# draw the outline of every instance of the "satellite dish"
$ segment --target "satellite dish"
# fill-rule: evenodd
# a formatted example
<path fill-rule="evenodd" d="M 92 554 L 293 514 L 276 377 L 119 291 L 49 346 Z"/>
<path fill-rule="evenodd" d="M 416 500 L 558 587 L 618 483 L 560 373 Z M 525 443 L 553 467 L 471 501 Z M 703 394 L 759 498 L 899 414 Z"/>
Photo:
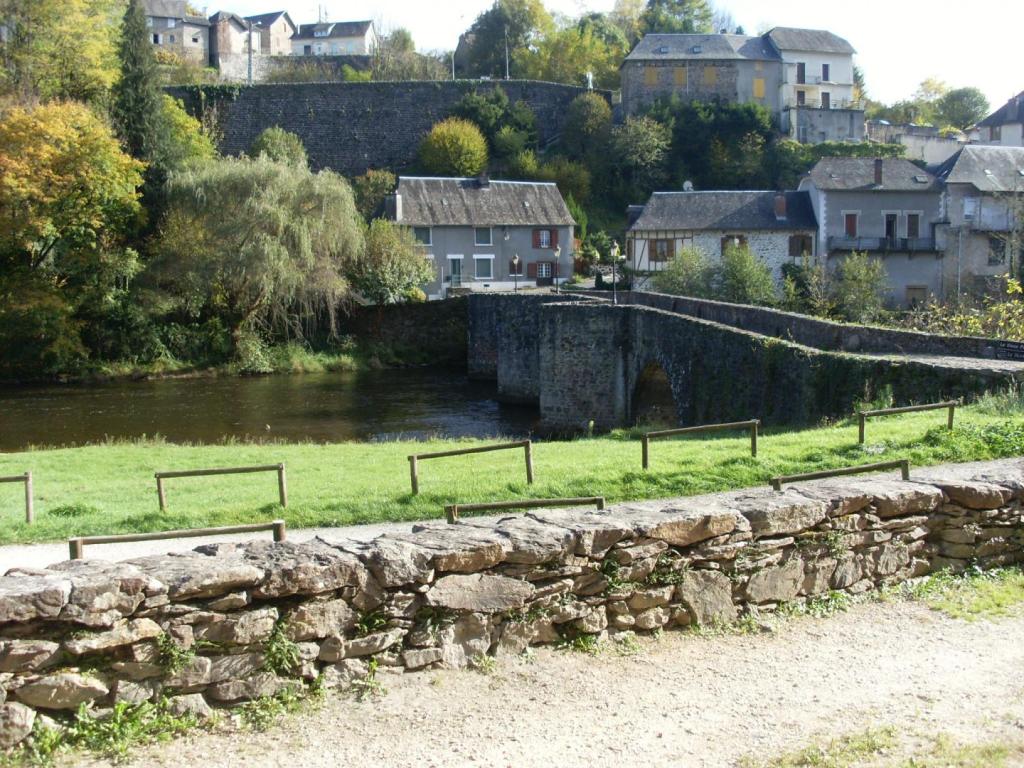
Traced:
<path fill-rule="evenodd" d="M 683 192 L 690 192 L 694 191 L 694 187 L 692 181 L 686 180 L 683 185 Z"/>

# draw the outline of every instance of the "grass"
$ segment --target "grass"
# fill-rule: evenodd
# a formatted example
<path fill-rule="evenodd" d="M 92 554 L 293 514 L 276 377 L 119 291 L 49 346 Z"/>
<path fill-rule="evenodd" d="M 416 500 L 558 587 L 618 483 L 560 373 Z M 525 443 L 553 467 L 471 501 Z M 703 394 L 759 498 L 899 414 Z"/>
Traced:
<path fill-rule="evenodd" d="M 946 734 L 929 735 L 922 737 L 900 732 L 891 727 L 870 729 L 840 737 L 822 740 L 795 751 L 765 760 L 748 757 L 739 762 L 742 768 L 912 768 L 1008 768 L 1024 758 L 1024 741 L 997 739 L 979 743 L 963 743 Z"/>
<path fill-rule="evenodd" d="M 0 476 L 33 471 L 36 491 L 36 524 L 23 523 L 21 485 L 0 485 L 0 544 L 61 540 L 68 537 L 252 523 L 283 516 L 290 527 L 335 526 L 386 521 L 442 519 L 444 504 L 514 499 L 602 495 L 610 502 L 633 499 L 674 497 L 760 485 L 775 475 L 799 473 L 894 458 L 909 458 L 913 466 L 1024 455 L 1024 414 L 994 412 L 986 407 L 968 407 L 959 412 L 957 429 L 949 433 L 933 413 L 910 414 L 872 422 L 868 445 L 859 446 L 853 421 L 812 429 L 768 430 L 760 442 L 758 459 L 750 458 L 746 436 L 685 438 L 653 444 L 651 471 L 640 471 L 640 445 L 635 430 L 565 442 L 544 442 L 534 445 L 536 483 L 527 486 L 521 452 L 496 452 L 420 463 L 420 496 L 410 495 L 407 455 L 492 441 L 453 441 L 316 444 L 262 444 L 233 442 L 221 445 L 177 445 L 158 440 L 107 443 L 82 447 L 43 449 L 0 455 Z M 274 473 L 167 480 L 168 513 L 159 513 L 153 476 L 155 471 L 281 463 L 287 464 L 290 506 L 285 510 L 278 505 Z"/>
<path fill-rule="evenodd" d="M 942 572 L 914 584 L 904 584 L 894 588 L 905 596 L 924 602 L 934 609 L 954 618 L 970 621 L 999 618 L 1018 614 L 1024 605 L 1024 570 L 1016 568 L 998 568 L 986 571 L 971 569 L 962 575 Z"/>

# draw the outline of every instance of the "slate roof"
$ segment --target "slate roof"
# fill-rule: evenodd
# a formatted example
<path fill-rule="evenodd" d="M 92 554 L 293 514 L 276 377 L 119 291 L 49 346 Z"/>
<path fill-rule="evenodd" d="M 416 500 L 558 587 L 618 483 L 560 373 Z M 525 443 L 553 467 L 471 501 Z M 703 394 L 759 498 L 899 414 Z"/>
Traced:
<path fill-rule="evenodd" d="M 373 22 L 368 20 L 366 21 L 340 22 L 330 22 L 299 25 L 297 32 L 293 35 L 293 39 L 317 39 L 321 40 L 342 37 L 346 38 L 355 37 L 363 37 L 371 27 Z M 316 37 L 314 33 L 327 29 L 328 35 L 321 37 Z"/>
<path fill-rule="evenodd" d="M 665 34 L 656 33 L 646 35 L 641 39 L 627 57 L 625 61 L 673 60 L 779 60 L 780 56 L 763 37 L 752 37 L 740 35 L 704 34 Z"/>
<path fill-rule="evenodd" d="M 160 18 L 165 18 L 184 19 L 186 15 L 186 5 L 185 0 L 143 0 L 145 15 Z"/>
<path fill-rule="evenodd" d="M 1024 147 L 1010 147 L 975 145 L 968 145 L 961 149 L 938 168 L 936 172 L 939 178 L 946 183 L 962 183 L 971 184 L 982 192 L 1024 192 Z"/>
<path fill-rule="evenodd" d="M 477 178 L 448 178 L 400 177 L 397 190 L 402 200 L 402 216 L 399 223 L 415 226 L 567 226 L 576 224 L 554 183 L 491 181 L 484 187 Z"/>
<path fill-rule="evenodd" d="M 1014 123 L 1024 123 L 1024 91 L 1008 101 L 1005 105 L 977 124 L 980 126 L 997 126 Z"/>
<path fill-rule="evenodd" d="M 630 231 L 684 230 L 689 231 L 714 230 L 745 231 L 796 230 L 816 230 L 817 222 L 808 193 L 796 191 L 780 193 L 773 191 L 700 191 L 696 192 L 656 192 L 651 197 L 637 221 L 630 227 Z M 786 196 L 786 219 L 778 219 L 775 213 L 775 198 L 779 193 Z"/>
<path fill-rule="evenodd" d="M 274 24 L 277 20 L 283 16 L 288 18 L 293 27 L 295 26 L 286 10 L 244 17 L 249 21 L 258 26 L 268 28 Z"/>
<path fill-rule="evenodd" d="M 244 30 L 248 29 L 248 21 L 237 14 L 231 12 L 219 11 L 211 16 L 208 20 L 212 23 L 216 23 L 222 20 L 232 21 Z"/>
<path fill-rule="evenodd" d="M 905 159 L 891 158 L 883 158 L 882 185 L 875 185 L 875 158 L 824 158 L 816 164 L 807 176 L 818 189 L 829 191 L 881 191 L 922 192 L 939 190 L 940 184 L 936 177 Z"/>
<path fill-rule="evenodd" d="M 776 27 L 765 34 L 779 50 L 792 50 L 799 51 L 844 54 L 854 54 L 856 51 L 848 41 L 828 31 L 797 28 Z"/>

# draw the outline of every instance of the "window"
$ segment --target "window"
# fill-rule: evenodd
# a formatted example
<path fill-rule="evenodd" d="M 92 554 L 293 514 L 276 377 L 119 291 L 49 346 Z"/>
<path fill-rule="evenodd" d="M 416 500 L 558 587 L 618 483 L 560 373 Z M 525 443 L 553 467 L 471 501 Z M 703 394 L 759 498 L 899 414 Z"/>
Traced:
<path fill-rule="evenodd" d="M 553 271 L 551 262 L 540 262 L 536 264 L 537 279 L 551 279 Z"/>
<path fill-rule="evenodd" d="M 162 41 L 161 39 L 161 35 L 159 34 L 153 34 L 152 36 L 152 40 L 153 44 L 158 45 L 160 45 Z"/>
<path fill-rule="evenodd" d="M 656 86 L 658 83 L 658 68 L 651 66 L 647 66 L 644 70 L 644 82 L 646 86 Z"/>
<path fill-rule="evenodd" d="M 906 288 L 906 303 L 911 308 L 925 304 L 928 297 L 928 290 L 927 286 L 921 285 L 908 285 Z"/>
<path fill-rule="evenodd" d="M 727 235 L 721 239 L 721 254 L 724 256 L 727 250 L 732 247 L 746 247 L 747 243 L 746 237 L 741 235 Z"/>
<path fill-rule="evenodd" d="M 761 61 L 756 61 L 755 64 L 755 71 L 759 72 L 763 71 L 764 67 L 763 62 Z"/>
<path fill-rule="evenodd" d="M 523 276 L 523 261 L 521 258 L 517 261 L 511 260 L 509 262 L 509 270 L 508 272 L 509 276 Z"/>
<path fill-rule="evenodd" d="M 974 197 L 965 197 L 963 201 L 963 216 L 965 220 L 972 220 L 976 217 L 978 206 L 978 198 Z"/>
<path fill-rule="evenodd" d="M 194 35 L 191 39 L 192 44 L 198 45 L 201 41 L 201 37 L 197 34 L 198 35 Z"/>
<path fill-rule="evenodd" d="M 802 62 L 797 63 L 797 84 L 806 84 L 806 64 Z"/>
<path fill-rule="evenodd" d="M 899 213 L 883 213 L 883 217 L 885 238 L 890 244 L 898 237 L 898 227 Z"/>
<path fill-rule="evenodd" d="M 791 235 L 789 238 L 789 256 L 795 258 L 799 258 L 806 255 L 810 255 L 812 251 L 812 237 L 809 235 Z"/>
<path fill-rule="evenodd" d="M 493 244 L 492 239 L 492 231 L 490 227 L 479 228 L 479 227 L 475 229 L 475 245 L 482 246 L 489 246 Z"/>
<path fill-rule="evenodd" d="M 705 86 L 710 87 L 716 86 L 718 81 L 718 71 L 716 67 L 710 66 L 705 66 L 703 72 L 703 82 Z"/>
<path fill-rule="evenodd" d="M 150 28 L 152 28 L 154 23 L 154 21 L 152 17 L 146 17 L 146 26 Z"/>
<path fill-rule="evenodd" d="M 478 279 L 493 279 L 493 256 L 474 256 L 475 277 Z"/>
<path fill-rule="evenodd" d="M 535 229 L 533 232 L 533 247 L 536 249 L 553 249 L 558 246 L 558 234 L 557 230 L 547 229 Z"/>
<path fill-rule="evenodd" d="M 432 244 L 432 231 L 430 227 L 413 227 L 414 240 L 420 245 L 428 246 Z"/>
<path fill-rule="evenodd" d="M 831 109 L 830 92 L 822 92 L 821 97 L 821 108 L 826 110 Z"/>
<path fill-rule="evenodd" d="M 999 237 L 993 236 L 989 236 L 989 249 L 988 264 L 992 266 L 1000 265 L 1005 263 L 1007 244 L 1005 240 Z"/>
<path fill-rule="evenodd" d="M 753 82 L 753 96 L 757 99 L 763 99 L 765 96 L 765 78 L 755 78 Z"/>
<path fill-rule="evenodd" d="M 858 238 L 858 227 L 859 213 L 844 213 L 844 233 L 847 238 Z"/>
<path fill-rule="evenodd" d="M 303 55 L 307 56 L 312 55 L 312 46 L 310 45 L 304 45 L 303 48 Z"/>
<path fill-rule="evenodd" d="M 168 18 L 167 21 L 167 25 L 166 23 L 167 28 L 175 28 L 176 24 L 176 19 L 172 18 Z"/>
<path fill-rule="evenodd" d="M 920 214 L 916 213 L 907 213 L 907 237 L 911 239 L 916 239 L 920 237 Z"/>
<path fill-rule="evenodd" d="M 169 42 L 173 44 L 176 40 L 175 35 L 173 35 L 173 34 L 169 36 Z"/>
<path fill-rule="evenodd" d="M 675 67 L 673 72 L 674 78 L 674 85 L 677 87 L 686 87 L 687 83 L 687 69 L 684 67 Z"/>
<path fill-rule="evenodd" d="M 658 239 L 651 242 L 649 262 L 666 262 L 672 259 L 675 254 L 675 241 L 670 239 Z"/>
<path fill-rule="evenodd" d="M 822 82 L 830 82 L 830 65 L 827 63 L 822 63 Z"/>
<path fill-rule="evenodd" d="M 1001 141 L 1001 126 L 991 126 L 991 141 Z"/>
<path fill-rule="evenodd" d="M 806 92 L 802 90 L 797 90 L 796 94 L 797 98 L 797 102 L 798 106 L 802 106 L 806 104 Z"/>

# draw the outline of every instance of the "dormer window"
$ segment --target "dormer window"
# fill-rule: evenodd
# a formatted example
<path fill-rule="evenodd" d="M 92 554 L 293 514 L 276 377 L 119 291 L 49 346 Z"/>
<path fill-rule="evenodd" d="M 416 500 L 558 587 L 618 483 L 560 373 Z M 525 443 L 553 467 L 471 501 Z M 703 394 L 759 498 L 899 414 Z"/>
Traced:
<path fill-rule="evenodd" d="M 660 47 L 656 49 L 656 53 L 661 54 L 666 54 L 670 51 L 669 50 L 668 46 L 660 46 Z"/>
<path fill-rule="evenodd" d="M 702 46 L 698 45 L 696 45 L 692 47 L 691 52 L 694 54 L 698 54 L 702 53 Z"/>
<path fill-rule="evenodd" d="M 329 36 L 329 30 L 317 30 L 313 32 L 315 37 L 325 38 Z"/>

